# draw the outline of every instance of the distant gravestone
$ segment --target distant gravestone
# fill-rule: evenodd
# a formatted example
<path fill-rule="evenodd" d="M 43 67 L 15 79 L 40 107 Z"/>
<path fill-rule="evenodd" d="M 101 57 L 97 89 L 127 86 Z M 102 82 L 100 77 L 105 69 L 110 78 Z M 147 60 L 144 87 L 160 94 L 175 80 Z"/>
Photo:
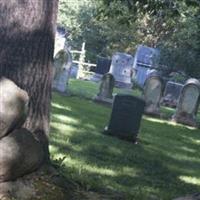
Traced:
<path fill-rule="evenodd" d="M 113 75 L 115 79 L 115 85 L 118 87 L 129 87 L 129 89 L 132 85 L 131 81 L 132 75 L 133 58 L 131 55 L 124 53 L 115 53 L 112 58 L 112 61 L 109 73 L 113 74 Z"/>
<path fill-rule="evenodd" d="M 181 91 L 183 87 L 183 84 L 178 83 L 170 81 L 168 81 L 165 88 L 163 97 L 162 102 L 163 105 L 171 107 L 176 107 Z"/>
<path fill-rule="evenodd" d="M 107 134 L 121 138 L 129 141 L 136 142 L 138 133 L 139 131 L 142 115 L 144 111 L 145 102 L 141 99 L 137 97 L 130 95 L 124 95 L 120 94 L 115 96 L 110 119 L 108 126 L 105 129 L 104 133 Z"/>
<path fill-rule="evenodd" d="M 160 115 L 160 102 L 162 95 L 162 87 L 163 83 L 162 79 L 158 74 L 157 72 L 153 72 L 149 74 L 145 82 L 144 87 L 144 99 L 146 103 L 145 109 L 145 113 L 147 114 L 154 115 Z"/>
<path fill-rule="evenodd" d="M 70 76 L 70 69 L 72 62 L 72 58 L 70 52 L 67 50 L 63 50 L 65 49 L 61 50 L 55 55 L 54 60 L 54 72 L 53 89 L 54 89 L 60 92 L 66 92 L 69 78 Z"/>
<path fill-rule="evenodd" d="M 109 73 L 108 73 L 106 74 L 102 77 L 102 79 L 100 85 L 99 92 L 94 99 L 94 100 L 98 102 L 102 102 L 110 104 L 112 104 L 113 100 L 113 94 L 112 96 L 114 86 L 115 84 L 115 80 L 113 75 Z"/>
<path fill-rule="evenodd" d="M 111 60 L 107 58 L 103 57 L 97 57 L 97 64 L 95 72 L 98 74 L 102 74 L 103 75 L 109 72 L 111 64 Z"/>
<path fill-rule="evenodd" d="M 142 87 L 143 87 L 146 79 L 148 75 L 148 71 L 152 69 L 153 68 L 157 68 L 159 64 L 160 55 L 160 51 L 157 49 L 142 45 L 139 45 L 137 48 L 134 58 L 133 68 L 136 69 L 137 72 L 135 77 L 135 81 Z"/>
<path fill-rule="evenodd" d="M 172 118 L 176 122 L 192 126 L 197 127 L 198 125 L 196 118 L 197 113 L 200 99 L 200 82 L 196 79 L 193 78 L 189 79 L 183 87 L 181 91 L 181 92 L 177 106 L 176 111 L 176 112 Z"/>
<path fill-rule="evenodd" d="M 103 57 L 98 56 L 97 59 L 97 64 L 95 68 L 95 73 L 92 77 L 91 80 L 97 82 L 98 82 L 102 79 L 103 75 L 109 72 L 111 63 L 111 59 L 110 59 Z"/>

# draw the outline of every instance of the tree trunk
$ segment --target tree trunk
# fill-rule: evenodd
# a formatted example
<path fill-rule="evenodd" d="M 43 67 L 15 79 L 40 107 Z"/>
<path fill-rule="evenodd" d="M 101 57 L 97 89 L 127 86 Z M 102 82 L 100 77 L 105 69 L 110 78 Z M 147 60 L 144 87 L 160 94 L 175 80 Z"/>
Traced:
<path fill-rule="evenodd" d="M 51 92 L 52 66 L 54 43 L 54 37 L 56 16 L 58 0 L 14 0 L 10 1 L 6 0 L 1 0 L 0 5 L 0 78 L 4 76 L 5 77 L 12 80 L 17 85 L 28 93 L 30 99 L 28 109 L 28 117 L 23 127 L 35 134 L 44 145 L 46 152 L 46 158 L 48 158 L 48 144 L 49 120 Z"/>

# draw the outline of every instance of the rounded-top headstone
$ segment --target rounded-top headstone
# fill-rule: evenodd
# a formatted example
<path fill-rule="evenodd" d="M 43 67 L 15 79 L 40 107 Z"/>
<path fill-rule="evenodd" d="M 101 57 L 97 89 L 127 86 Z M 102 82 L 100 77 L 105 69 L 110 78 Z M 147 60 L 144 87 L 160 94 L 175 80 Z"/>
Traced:
<path fill-rule="evenodd" d="M 19 88 L 15 83 L 8 79 L 4 77 L 0 79 L 0 139 L 14 129 L 20 127 L 24 122 L 26 118 L 28 109 L 28 104 L 29 98 L 27 92 Z"/>
<path fill-rule="evenodd" d="M 182 112 L 187 112 L 185 113 L 191 114 L 195 113 L 197 110 L 197 105 L 200 93 L 200 83 L 197 79 L 191 78 L 192 79 L 188 79 L 183 87 L 183 88 L 181 92 L 179 107 L 181 107 Z"/>
<path fill-rule="evenodd" d="M 158 73 L 157 71 L 152 71 L 152 72 L 148 74 L 147 78 L 144 85 L 144 99 L 146 103 L 145 112 L 148 114 L 152 114 L 159 115 L 160 113 L 160 102 L 162 95 L 162 93 L 163 81 L 161 77 Z"/>
<path fill-rule="evenodd" d="M 54 60 L 54 70 L 53 74 L 54 78 L 53 84 L 53 88 L 60 92 L 65 92 L 67 88 L 68 81 L 70 76 L 70 70 L 72 63 L 72 57 L 70 52 L 66 49 L 67 50 L 62 49 L 55 55 Z"/>
<path fill-rule="evenodd" d="M 196 118 L 197 113 L 199 104 L 200 102 L 200 82 L 196 79 L 192 78 L 187 80 L 181 91 L 176 111 L 177 112 L 173 115 L 172 119 L 177 122 L 193 126 L 198 126 L 198 124 Z"/>
<path fill-rule="evenodd" d="M 104 98 L 112 98 L 112 95 L 115 82 L 115 79 L 113 75 L 109 73 L 105 74 L 102 78 L 100 86 L 98 95 L 96 95 Z"/>

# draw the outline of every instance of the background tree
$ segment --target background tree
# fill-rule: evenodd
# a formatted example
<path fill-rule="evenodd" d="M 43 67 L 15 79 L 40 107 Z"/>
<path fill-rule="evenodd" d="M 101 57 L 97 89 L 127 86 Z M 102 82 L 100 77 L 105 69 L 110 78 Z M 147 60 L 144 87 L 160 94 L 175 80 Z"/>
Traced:
<path fill-rule="evenodd" d="M 161 51 L 161 65 L 168 65 L 169 71 L 178 70 L 184 71 L 190 76 L 200 77 L 199 62 L 199 30 L 200 3 L 196 0 L 185 0 L 181 1 L 177 0 L 160 0 L 156 1 L 150 0 L 144 0 L 140 1 L 134 0 L 113 0 L 109 1 L 105 0 L 97 1 L 88 0 L 82 1 L 73 1 L 73 5 L 66 6 L 69 1 L 61 0 L 60 2 L 59 23 L 66 25 L 71 32 L 71 44 L 78 47 L 82 41 L 86 41 L 86 50 L 91 53 L 86 55 L 86 58 L 95 62 L 96 58 L 96 55 L 111 56 L 115 51 L 123 51 L 132 54 L 134 54 L 138 44 L 143 44 L 152 47 L 158 47 Z M 70 24 L 66 18 L 73 13 L 72 20 Z"/>

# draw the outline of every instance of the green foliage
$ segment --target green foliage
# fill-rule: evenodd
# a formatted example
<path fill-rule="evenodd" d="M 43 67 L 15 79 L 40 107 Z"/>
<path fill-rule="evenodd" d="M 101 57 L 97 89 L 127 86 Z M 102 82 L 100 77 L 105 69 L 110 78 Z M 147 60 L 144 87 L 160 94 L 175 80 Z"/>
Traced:
<path fill-rule="evenodd" d="M 181 1 L 177 0 L 144 0 L 140 1 L 134 0 L 99 0 L 101 1 L 87 0 L 80 1 L 60 0 L 58 22 L 68 27 L 68 28 L 71 33 L 68 43 L 77 49 L 81 49 L 81 42 L 86 41 L 86 51 L 87 49 L 86 59 L 92 62 L 96 62 L 96 56 L 99 55 L 109 57 L 116 51 L 126 52 L 132 54 L 134 53 L 138 44 L 144 44 L 151 47 L 158 47 L 161 51 L 161 64 L 168 66 L 172 70 L 180 70 L 185 71 L 189 76 L 200 77 L 200 58 L 199 54 L 200 50 L 200 3 L 196 0 L 185 0 Z"/>

